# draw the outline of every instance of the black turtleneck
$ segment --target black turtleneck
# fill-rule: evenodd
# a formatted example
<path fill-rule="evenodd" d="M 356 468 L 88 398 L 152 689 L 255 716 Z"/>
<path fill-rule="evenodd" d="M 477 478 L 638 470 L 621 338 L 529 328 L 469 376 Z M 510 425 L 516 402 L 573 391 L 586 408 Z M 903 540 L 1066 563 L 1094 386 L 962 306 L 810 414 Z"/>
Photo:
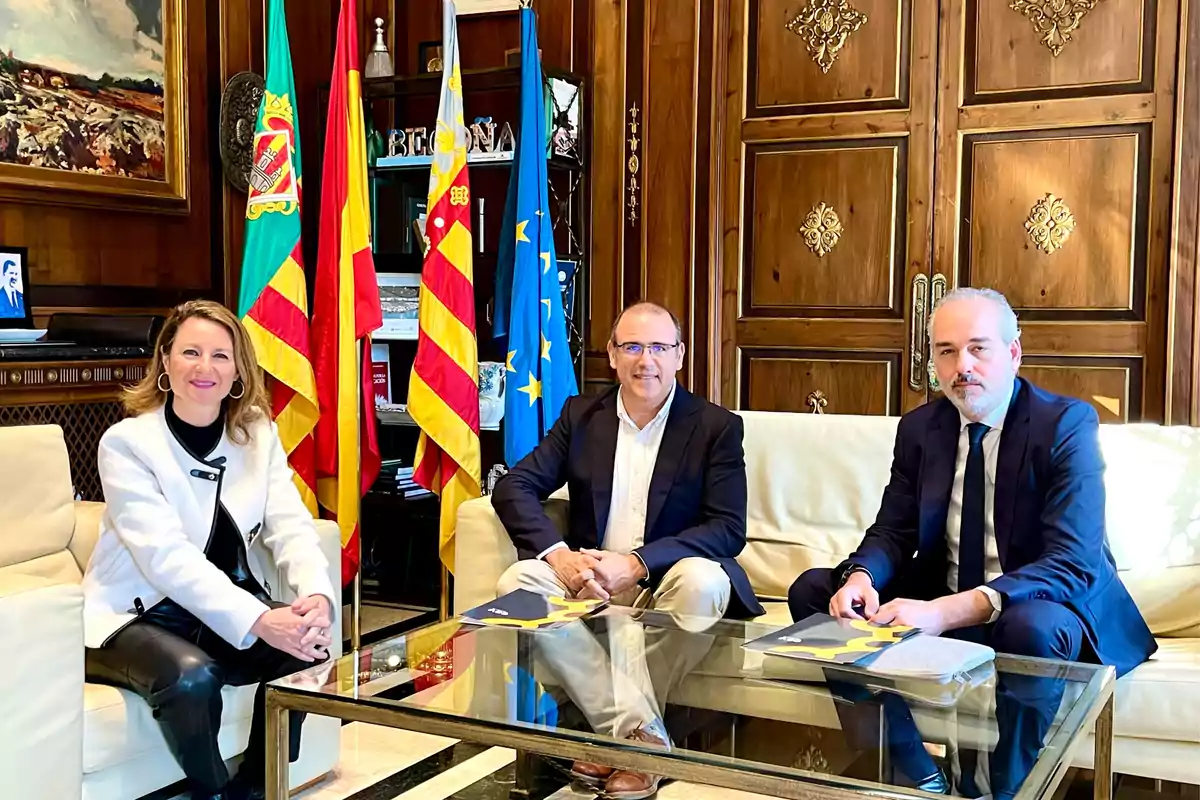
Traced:
<path fill-rule="evenodd" d="M 209 561 L 227 574 L 235 585 L 261 598 L 267 596 L 253 576 L 248 564 L 246 549 L 240 532 L 223 504 L 218 497 L 217 515 L 205 553 Z M 168 426 L 172 433 L 192 457 L 208 465 L 219 472 L 223 472 L 223 462 L 216 464 L 209 462 L 209 456 L 220 442 L 225 427 L 225 410 L 224 406 L 216 421 L 207 426 L 194 426 L 180 419 L 173 410 L 173 393 L 168 395 L 165 411 Z"/>

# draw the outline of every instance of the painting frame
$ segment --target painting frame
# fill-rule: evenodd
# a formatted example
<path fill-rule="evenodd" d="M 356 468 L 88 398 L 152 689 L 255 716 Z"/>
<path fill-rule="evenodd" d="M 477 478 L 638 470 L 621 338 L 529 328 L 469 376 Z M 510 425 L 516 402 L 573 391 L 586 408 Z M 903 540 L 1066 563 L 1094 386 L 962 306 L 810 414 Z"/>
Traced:
<path fill-rule="evenodd" d="M 188 59 L 184 0 L 162 0 L 163 44 L 163 106 L 165 157 L 165 181 L 78 172 L 45 167 L 0 162 L 0 199 L 30 203 L 181 214 L 190 212 L 188 140 Z"/>

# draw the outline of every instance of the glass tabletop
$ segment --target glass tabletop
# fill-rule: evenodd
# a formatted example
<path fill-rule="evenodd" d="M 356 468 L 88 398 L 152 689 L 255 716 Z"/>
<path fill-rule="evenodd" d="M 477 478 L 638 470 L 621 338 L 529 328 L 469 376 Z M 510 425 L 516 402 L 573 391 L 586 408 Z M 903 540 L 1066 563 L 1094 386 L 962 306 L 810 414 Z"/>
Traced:
<path fill-rule="evenodd" d="M 313 694 L 351 704 L 388 708 L 413 716 L 458 721 L 476 729 L 530 731 L 603 748 L 656 753 L 674 762 L 715 766 L 846 789 L 911 797 L 947 794 L 966 797 L 1039 798 L 1060 778 L 1113 687 L 1110 667 L 1002 656 L 948 676 L 931 677 L 867 664 L 847 667 L 748 651 L 742 644 L 780 629 L 767 624 L 682 618 L 654 612 L 612 607 L 552 630 L 481 626 L 452 621 L 421 628 L 271 683 L 281 692 Z M 571 763 L 546 760 L 567 775 Z M 905 646 L 917 647 L 930 638 L 918 636 Z"/>

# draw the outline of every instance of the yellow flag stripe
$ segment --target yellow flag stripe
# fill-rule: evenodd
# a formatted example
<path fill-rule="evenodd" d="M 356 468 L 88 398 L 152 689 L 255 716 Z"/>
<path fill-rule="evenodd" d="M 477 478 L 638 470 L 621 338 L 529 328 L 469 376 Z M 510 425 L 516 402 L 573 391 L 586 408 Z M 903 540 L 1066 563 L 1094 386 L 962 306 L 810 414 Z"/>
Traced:
<path fill-rule="evenodd" d="M 441 301 L 432 291 L 421 291 L 419 315 L 421 331 L 424 335 L 436 343 L 439 348 L 453 361 L 462 367 L 476 384 L 478 383 L 477 368 L 473 370 L 469 367 L 477 364 L 477 347 L 474 335 Z M 410 414 L 412 404 L 410 400 Z"/>
<path fill-rule="evenodd" d="M 308 303 L 305 273 L 295 259 L 289 256 L 267 284 L 308 316 Z"/>
<path fill-rule="evenodd" d="M 457 462 L 461 469 L 465 469 L 472 475 L 479 475 L 481 460 L 478 436 L 464 420 L 432 390 L 418 374 L 413 373 L 409 388 L 409 408 L 418 407 L 419 420 L 415 414 L 414 419 L 426 434 L 432 438 L 438 447 Z M 448 476 L 442 475 L 443 486 Z"/>
<path fill-rule="evenodd" d="M 305 401 L 310 408 L 314 424 L 317 416 L 316 386 L 312 365 L 308 358 L 263 327 L 248 315 L 243 321 L 253 345 L 260 364 L 267 373 L 291 388 Z"/>
<path fill-rule="evenodd" d="M 281 443 L 285 452 L 291 454 L 298 444 L 312 433 L 316 427 L 317 417 L 312 407 L 299 395 L 294 395 L 289 402 L 276 418 L 276 422 Z"/>
<path fill-rule="evenodd" d="M 462 223 L 456 220 L 438 245 L 438 249 L 445 257 L 463 276 L 467 281 L 473 283 L 472 238 L 470 231 L 465 228 Z"/>
<path fill-rule="evenodd" d="M 480 496 L 480 485 L 459 468 L 446 486 L 442 494 L 440 516 L 440 543 L 439 552 L 442 562 L 452 573 L 455 565 L 455 536 L 458 508 L 462 503 Z"/>

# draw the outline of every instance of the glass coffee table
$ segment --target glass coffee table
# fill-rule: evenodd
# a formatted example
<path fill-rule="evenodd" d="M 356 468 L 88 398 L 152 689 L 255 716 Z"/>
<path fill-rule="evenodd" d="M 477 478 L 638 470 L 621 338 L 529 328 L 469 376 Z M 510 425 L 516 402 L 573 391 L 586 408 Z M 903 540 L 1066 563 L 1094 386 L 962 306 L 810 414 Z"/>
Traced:
<path fill-rule="evenodd" d="M 290 709 L 517 750 L 514 796 L 527 795 L 540 768 L 569 782 L 574 760 L 696 783 L 789 798 L 935 797 L 941 794 L 1030 800 L 1052 796 L 1090 733 L 1095 733 L 1094 786 L 1096 800 L 1110 799 L 1114 671 L 1109 667 L 1002 656 L 948 680 L 938 681 L 763 655 L 744 650 L 741 644 L 776 630 L 778 626 L 722 620 L 712 625 L 651 612 L 614 608 L 556 630 L 472 626 L 452 621 L 428 626 L 270 683 L 267 691 L 268 799 L 284 800 L 288 783 L 286 726 Z M 650 678 L 644 705 L 665 712 L 658 722 L 673 740 L 669 747 L 629 738 L 617 720 L 630 705 L 629 687 L 647 687 L 642 678 Z M 608 699 L 599 705 L 615 712 L 597 723 L 596 693 Z"/>

